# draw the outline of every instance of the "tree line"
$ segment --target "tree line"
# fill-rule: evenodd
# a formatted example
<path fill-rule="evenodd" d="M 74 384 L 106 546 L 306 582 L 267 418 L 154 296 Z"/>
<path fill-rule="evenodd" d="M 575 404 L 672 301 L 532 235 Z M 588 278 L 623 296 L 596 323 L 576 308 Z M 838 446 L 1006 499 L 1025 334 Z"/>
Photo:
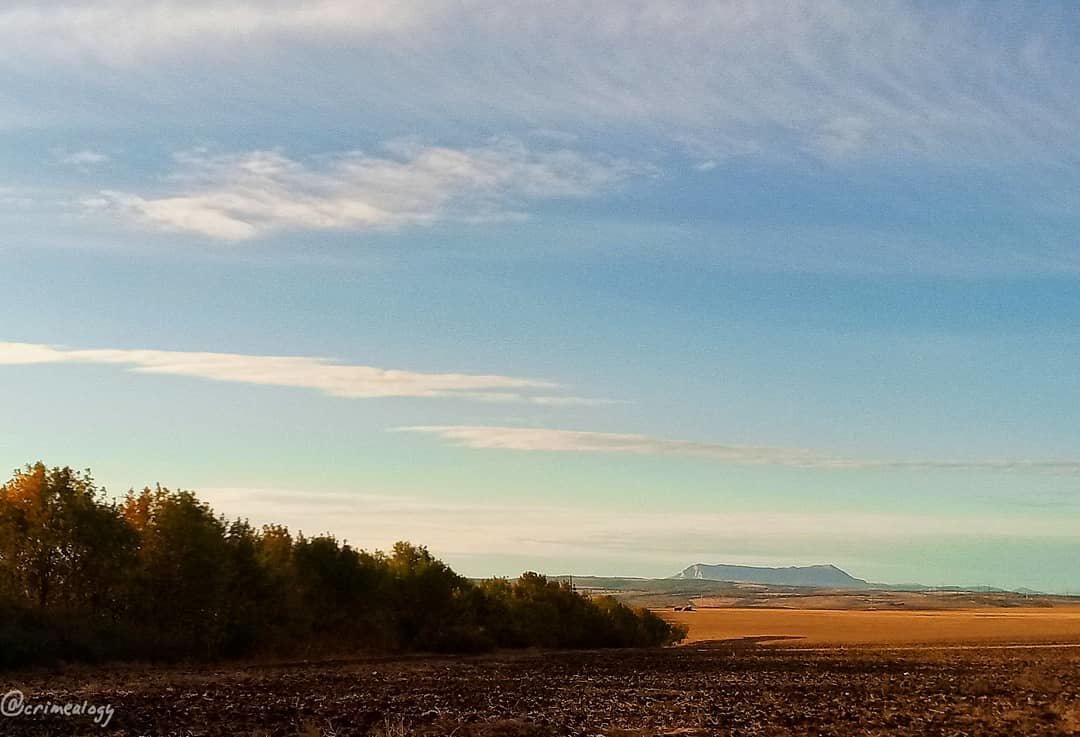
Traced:
<path fill-rule="evenodd" d="M 243 519 L 226 520 L 191 492 L 157 487 L 129 491 L 121 500 L 111 500 L 89 473 L 36 464 L 17 471 L 0 489 L 0 666 L 59 660 L 203 659 L 269 655 L 311 655 L 366 651 L 476 651 L 494 648 L 569 648 L 661 646 L 682 640 L 686 632 L 644 609 L 632 609 L 609 597 L 588 597 L 534 572 L 514 580 L 493 579 L 475 583 L 458 574 L 423 547 L 399 541 L 389 553 L 357 549 L 329 535 L 304 536 L 279 525 L 253 526 Z"/>

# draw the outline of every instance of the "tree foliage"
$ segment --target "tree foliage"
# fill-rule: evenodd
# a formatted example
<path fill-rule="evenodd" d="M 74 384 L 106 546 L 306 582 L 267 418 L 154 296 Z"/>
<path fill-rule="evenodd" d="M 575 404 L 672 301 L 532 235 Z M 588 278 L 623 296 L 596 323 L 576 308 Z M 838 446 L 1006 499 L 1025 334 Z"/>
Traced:
<path fill-rule="evenodd" d="M 0 490 L 0 664 L 50 659 L 208 658 L 266 654 L 307 654 L 358 651 L 451 651 L 529 647 L 557 648 L 655 646 L 679 641 L 686 633 L 645 610 L 633 610 L 609 597 L 589 598 L 533 572 L 514 580 L 496 579 L 475 583 L 459 575 L 423 547 L 399 541 L 389 554 L 359 550 L 329 535 L 307 537 L 275 524 L 256 529 L 245 520 L 227 521 L 191 492 L 158 487 L 129 492 L 120 503 L 111 502 L 89 474 L 39 463 L 18 471 Z"/>

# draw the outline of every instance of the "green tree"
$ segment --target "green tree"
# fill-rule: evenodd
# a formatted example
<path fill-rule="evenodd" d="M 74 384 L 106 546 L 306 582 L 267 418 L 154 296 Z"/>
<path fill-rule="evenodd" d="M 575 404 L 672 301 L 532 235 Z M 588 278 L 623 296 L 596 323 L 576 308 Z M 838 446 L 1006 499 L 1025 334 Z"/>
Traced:
<path fill-rule="evenodd" d="M 453 627 L 455 617 L 466 608 L 461 600 L 461 594 L 472 585 L 431 554 L 426 547 L 403 542 L 396 542 L 388 561 L 389 571 L 395 586 L 395 606 L 399 620 L 399 628 L 402 644 L 407 647 L 433 650 L 444 649 L 446 642 L 459 638 Z"/>
<path fill-rule="evenodd" d="M 190 491 L 173 491 L 159 486 L 129 493 L 121 508 L 122 513 L 139 535 L 139 543 L 133 609 L 140 616 L 158 624 L 173 647 L 192 650 L 205 655 L 216 653 L 226 636 L 226 598 L 229 581 L 229 552 L 225 523 Z"/>
<path fill-rule="evenodd" d="M 50 659 L 155 658 L 236 656 L 260 652 L 343 652 L 351 650 L 474 650 L 495 647 L 614 647 L 670 644 L 686 634 L 645 610 L 631 610 L 610 597 L 591 599 L 541 575 L 530 572 L 513 581 L 499 579 L 473 584 L 421 546 L 397 542 L 389 554 L 359 550 L 330 536 L 294 536 L 283 526 L 269 525 L 257 530 L 245 520 L 225 521 L 193 493 L 158 487 L 129 492 L 119 505 L 109 500 L 89 474 L 37 464 L 19 471 L 0 488 L 0 664 Z"/>
<path fill-rule="evenodd" d="M 6 589 L 17 598 L 41 608 L 84 609 L 99 615 L 114 615 L 120 606 L 125 574 L 133 559 L 137 537 L 120 516 L 116 505 L 108 502 L 88 472 L 78 473 L 69 468 L 47 468 L 41 462 L 14 473 L 14 477 L 0 488 L 0 565 Z"/>

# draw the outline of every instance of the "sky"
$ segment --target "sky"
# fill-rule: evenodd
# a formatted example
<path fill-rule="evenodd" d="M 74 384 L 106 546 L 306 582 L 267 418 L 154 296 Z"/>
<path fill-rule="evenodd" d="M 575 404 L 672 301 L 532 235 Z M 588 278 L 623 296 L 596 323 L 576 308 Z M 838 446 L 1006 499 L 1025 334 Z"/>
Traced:
<path fill-rule="evenodd" d="M 570 3 L 239 0 L 12 0 L 0 10 L 0 463 L 11 470 L 33 461 L 90 469 L 112 495 L 153 483 L 195 490 L 221 512 L 384 549 L 400 538 L 425 544 L 466 575 L 515 575 L 521 571 L 666 577 L 693 563 L 835 564 L 868 581 L 1019 587 L 1080 594 L 1080 96 L 1080 6 L 1069 2 L 652 2 L 601 0 Z"/>

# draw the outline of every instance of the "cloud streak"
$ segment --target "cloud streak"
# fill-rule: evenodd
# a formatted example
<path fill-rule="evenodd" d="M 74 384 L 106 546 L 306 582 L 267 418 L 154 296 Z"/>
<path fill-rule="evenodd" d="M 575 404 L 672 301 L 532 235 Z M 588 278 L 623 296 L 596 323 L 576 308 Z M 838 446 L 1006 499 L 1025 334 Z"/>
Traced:
<path fill-rule="evenodd" d="M 649 129 L 710 159 L 750 153 L 845 160 L 866 155 L 968 162 L 1036 160 L 1051 164 L 1076 145 L 1080 104 L 1072 92 L 1080 81 L 1075 45 L 1061 30 L 1076 26 L 1075 8 L 992 4 L 973 12 L 970 4 L 799 0 L 774 4 L 743 0 L 706 4 L 677 0 L 660 4 L 640 0 L 592 0 L 574 5 L 487 0 L 464 4 L 443 0 L 424 3 L 340 0 L 305 3 L 262 0 L 181 3 L 170 0 L 101 0 L 89 3 L 19 1 L 0 12 L 0 64 L 32 76 L 44 65 L 81 71 L 89 63 L 132 74 L 137 83 L 165 82 L 176 101 L 190 110 L 194 91 L 161 69 L 195 71 L 207 65 L 224 79 L 243 79 L 234 92 L 263 101 L 304 96 L 318 75 L 257 72 L 269 59 L 285 71 L 317 63 L 319 74 L 335 70 L 328 88 L 379 113 L 412 119 L 452 117 L 493 131 L 492 120 L 527 120 L 542 127 Z M 211 88 L 217 90 L 214 75 L 197 74 Z"/>
<path fill-rule="evenodd" d="M 28 49 L 36 44 L 39 53 L 71 60 L 92 60 L 115 66 L 124 66 L 186 49 L 201 48 L 219 43 L 305 37 L 314 34 L 331 34 L 338 37 L 400 32 L 412 27 L 425 15 L 423 10 L 398 2 L 337 0 L 296 3 L 261 0 L 239 2 L 235 0 L 178 2 L 171 0 L 100 0 L 90 4 L 60 1 L 56 2 L 14 3 L 0 13 L 0 36 L 12 47 Z"/>
<path fill-rule="evenodd" d="M 690 511 L 619 510 L 531 503 L 453 503 L 435 498 L 396 494 L 358 494 L 250 487 L 214 487 L 200 489 L 200 496 L 226 515 L 252 516 L 255 522 L 277 521 L 312 534 L 331 530 L 360 546 L 388 546 L 401 537 L 424 541 L 438 551 L 462 554 L 549 556 L 563 554 L 630 556 L 656 563 L 656 557 L 678 561 L 679 568 L 691 561 L 725 555 L 727 562 L 762 563 L 761 554 L 747 560 L 745 550 L 791 551 L 786 564 L 838 541 L 870 545 L 895 544 L 945 538 L 952 540 L 1075 539 L 1075 525 L 1064 519 L 1036 519 L 1012 516 L 950 516 L 832 511 L 792 512 L 768 510 L 718 512 L 706 509 Z"/>
<path fill-rule="evenodd" d="M 427 373 L 338 363 L 327 358 L 130 349 L 71 350 L 42 344 L 0 342 L 0 366 L 55 364 L 93 364 L 123 366 L 134 373 L 188 377 L 220 382 L 309 389 L 331 396 L 355 399 L 395 397 L 425 397 L 547 404 L 590 404 L 604 401 L 558 394 L 561 385 L 548 381 L 510 376 L 455 373 Z"/>
<path fill-rule="evenodd" d="M 536 200 L 585 198 L 609 189 L 633 174 L 649 169 L 611 158 L 589 157 L 567 149 L 533 152 L 517 140 L 502 139 L 474 148 L 449 148 L 402 142 L 389 143 L 382 157 L 355 151 L 304 163 L 276 151 L 257 151 L 239 154 L 186 153 L 175 156 L 180 169 L 171 178 L 173 192 L 151 195 L 106 191 L 83 202 L 87 209 L 117 213 L 155 228 L 196 233 L 214 239 L 241 241 L 282 230 L 367 230 L 429 225 L 441 220 L 481 221 L 520 216 L 520 208 Z"/>
<path fill-rule="evenodd" d="M 398 428 L 399 431 L 430 434 L 458 447 L 482 450 L 509 450 L 527 452 L 562 452 L 701 457 L 732 465 L 753 466 L 777 466 L 808 469 L 925 471 L 944 470 L 967 471 L 1028 472 L 1080 474 L 1080 460 L 892 460 L 852 458 L 832 455 L 809 449 L 740 445 L 658 438 L 642 434 L 609 433 L 558 429 L 462 425 L 458 426 L 418 426 Z"/>
<path fill-rule="evenodd" d="M 109 162 L 111 157 L 104 153 L 90 149 L 85 149 L 69 153 L 58 153 L 57 158 L 57 162 L 61 164 L 85 168 Z"/>
<path fill-rule="evenodd" d="M 0 211 L 5 210 L 11 210 L 20 211 L 29 209 L 35 204 L 35 200 L 31 197 L 23 190 L 16 188 L 0 186 Z"/>

